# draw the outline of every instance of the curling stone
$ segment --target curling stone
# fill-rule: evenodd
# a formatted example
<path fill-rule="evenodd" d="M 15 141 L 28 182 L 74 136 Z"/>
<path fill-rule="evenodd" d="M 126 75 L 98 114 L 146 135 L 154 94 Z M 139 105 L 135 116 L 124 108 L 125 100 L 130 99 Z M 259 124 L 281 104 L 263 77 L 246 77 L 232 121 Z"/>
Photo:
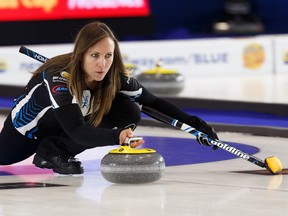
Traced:
<path fill-rule="evenodd" d="M 139 82 L 150 91 L 153 93 L 158 94 L 177 94 L 181 92 L 183 90 L 184 86 L 184 82 L 185 80 L 183 75 L 179 73 L 175 70 L 166 69 L 160 66 L 161 65 L 156 65 L 155 67 L 149 70 L 144 71 L 137 76 L 136 77 Z"/>
<path fill-rule="evenodd" d="M 134 137 L 132 138 L 127 138 L 123 144 L 117 149 L 112 150 L 106 155 L 105 155 L 101 161 L 101 173 L 104 178 L 108 181 L 113 183 L 128 184 L 132 184 L 149 183 L 154 182 L 158 180 L 163 176 L 165 167 L 165 162 L 163 157 L 153 149 L 148 148 L 136 149 L 130 147 L 130 143 L 134 141 L 142 139 L 141 137 Z"/>

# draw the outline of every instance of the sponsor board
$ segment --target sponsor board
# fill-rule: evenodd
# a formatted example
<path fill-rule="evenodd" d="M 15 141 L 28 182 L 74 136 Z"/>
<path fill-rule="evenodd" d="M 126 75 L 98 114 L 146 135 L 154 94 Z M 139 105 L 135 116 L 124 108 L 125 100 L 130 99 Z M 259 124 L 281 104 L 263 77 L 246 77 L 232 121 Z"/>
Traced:
<path fill-rule="evenodd" d="M 277 72 L 278 73 L 284 74 L 288 74 L 288 35 L 283 35 L 281 36 L 275 36 L 273 40 L 274 40 L 275 48 L 275 69 Z"/>
<path fill-rule="evenodd" d="M 20 47 L 21 46 L 12 46 L 6 47 L 2 46 L 0 49 L 0 85 L 23 86 L 25 86 L 29 80 L 31 76 L 31 72 L 35 71 L 38 67 L 42 65 L 42 63 L 18 52 Z M 62 44 L 60 45 L 32 45 L 28 47 L 33 50 L 37 51 L 47 57 L 51 57 L 68 52 L 71 52 L 72 46 L 71 44 Z"/>
<path fill-rule="evenodd" d="M 0 0 L 0 21 L 14 21 L 37 20 L 71 19 L 88 18 L 120 17 L 125 17 L 146 16 L 150 15 L 149 0 L 106 0 L 104 1 L 94 0 L 25 0 Z"/>
<path fill-rule="evenodd" d="M 160 58 L 164 67 L 177 70 L 187 77 L 193 77 L 197 75 L 224 75 L 255 74 L 268 74 L 272 72 L 273 68 L 273 50 L 271 38 L 256 38 L 230 39 L 206 39 L 188 40 L 166 41 L 133 42 L 121 43 L 121 49 L 127 62 L 134 64 L 141 70 L 146 70 L 153 67 Z"/>
<path fill-rule="evenodd" d="M 231 38 L 219 39 L 206 39 L 155 41 L 127 42 L 120 42 L 120 47 L 126 63 L 132 63 L 136 65 L 138 73 L 144 70 L 153 68 L 160 58 L 164 68 L 173 69 L 184 75 L 186 79 L 193 79 L 197 76 L 219 77 L 223 76 L 227 77 L 235 75 L 254 75 L 271 74 L 274 69 L 272 38 L 268 37 L 263 38 L 259 37 L 252 38 L 232 39 Z M 0 84 L 21 86 L 25 86 L 31 76 L 31 72 L 37 69 L 42 63 L 18 52 L 20 47 L 13 46 L 11 47 L 0 47 Z M 44 56 L 50 58 L 54 56 L 69 52 L 73 49 L 73 44 L 58 44 L 56 45 L 32 45 L 27 47 Z M 286 66 L 286 57 L 282 55 L 282 64 Z"/>

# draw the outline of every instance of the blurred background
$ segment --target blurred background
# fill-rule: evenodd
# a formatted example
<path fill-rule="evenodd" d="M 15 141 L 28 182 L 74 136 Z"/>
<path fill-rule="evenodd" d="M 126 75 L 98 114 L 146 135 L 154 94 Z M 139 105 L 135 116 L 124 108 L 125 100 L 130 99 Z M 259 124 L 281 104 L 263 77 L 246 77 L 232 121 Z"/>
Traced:
<path fill-rule="evenodd" d="M 102 2 L 110 2 L 108 1 L 87 1 L 86 7 L 93 7 L 93 2 L 96 2 L 94 9 L 80 10 L 70 10 L 69 14 L 64 11 L 65 3 L 73 2 L 77 5 L 77 1 L 68 0 L 26 1 L 31 3 L 26 5 L 20 0 L 12 0 L 10 1 L 0 1 L 0 9 L 1 13 L 0 22 L 0 45 L 38 44 L 57 43 L 68 43 L 73 41 L 73 37 L 77 30 L 86 23 L 95 19 L 103 21 L 110 25 L 118 36 L 119 40 L 123 41 L 138 40 L 148 40 L 179 39 L 243 35 L 268 34 L 282 34 L 288 32 L 288 15 L 287 11 L 288 3 L 284 0 L 204 0 L 200 1 L 192 0 L 183 0 L 179 1 L 173 0 L 135 0 L 127 1 L 136 4 L 140 2 L 144 5 L 142 9 L 133 8 L 131 9 L 127 8 L 118 14 L 113 10 L 102 12 L 96 6 Z M 231 25 L 229 29 L 225 23 Z"/>

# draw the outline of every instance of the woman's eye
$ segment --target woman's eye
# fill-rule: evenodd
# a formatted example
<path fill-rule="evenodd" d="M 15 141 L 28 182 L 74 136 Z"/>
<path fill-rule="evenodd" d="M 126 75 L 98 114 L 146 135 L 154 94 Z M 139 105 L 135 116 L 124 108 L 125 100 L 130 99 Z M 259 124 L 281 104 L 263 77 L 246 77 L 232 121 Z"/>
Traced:
<path fill-rule="evenodd" d="M 95 53 L 91 54 L 91 56 L 97 58 L 99 55 Z"/>
<path fill-rule="evenodd" d="M 108 54 L 106 54 L 106 58 L 111 58 L 112 56 L 112 54 L 110 53 Z"/>

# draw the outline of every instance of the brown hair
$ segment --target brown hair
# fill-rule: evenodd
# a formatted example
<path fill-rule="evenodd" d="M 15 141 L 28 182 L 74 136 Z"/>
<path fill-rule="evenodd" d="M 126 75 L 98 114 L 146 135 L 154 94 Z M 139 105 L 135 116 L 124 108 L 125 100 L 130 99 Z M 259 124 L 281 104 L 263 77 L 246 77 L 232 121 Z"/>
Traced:
<path fill-rule="evenodd" d="M 34 72 L 35 74 L 40 73 L 44 70 L 51 73 L 58 71 L 66 71 L 70 73 L 69 82 L 69 87 L 71 94 L 75 97 L 78 102 L 80 107 L 82 106 L 82 100 L 83 92 L 86 88 L 84 76 L 84 72 L 82 68 L 82 62 L 85 52 L 92 46 L 104 38 L 109 37 L 113 40 L 115 45 L 113 62 L 106 76 L 102 82 L 105 81 L 110 83 L 109 85 L 98 88 L 92 93 L 91 104 L 89 108 L 91 113 L 89 122 L 95 126 L 100 124 L 105 114 L 109 112 L 115 95 L 120 88 L 121 74 L 127 75 L 119 47 L 118 41 L 109 27 L 105 24 L 101 22 L 93 22 L 84 26 L 77 34 L 75 41 L 74 49 L 72 53 L 63 54 L 50 59 Z"/>

